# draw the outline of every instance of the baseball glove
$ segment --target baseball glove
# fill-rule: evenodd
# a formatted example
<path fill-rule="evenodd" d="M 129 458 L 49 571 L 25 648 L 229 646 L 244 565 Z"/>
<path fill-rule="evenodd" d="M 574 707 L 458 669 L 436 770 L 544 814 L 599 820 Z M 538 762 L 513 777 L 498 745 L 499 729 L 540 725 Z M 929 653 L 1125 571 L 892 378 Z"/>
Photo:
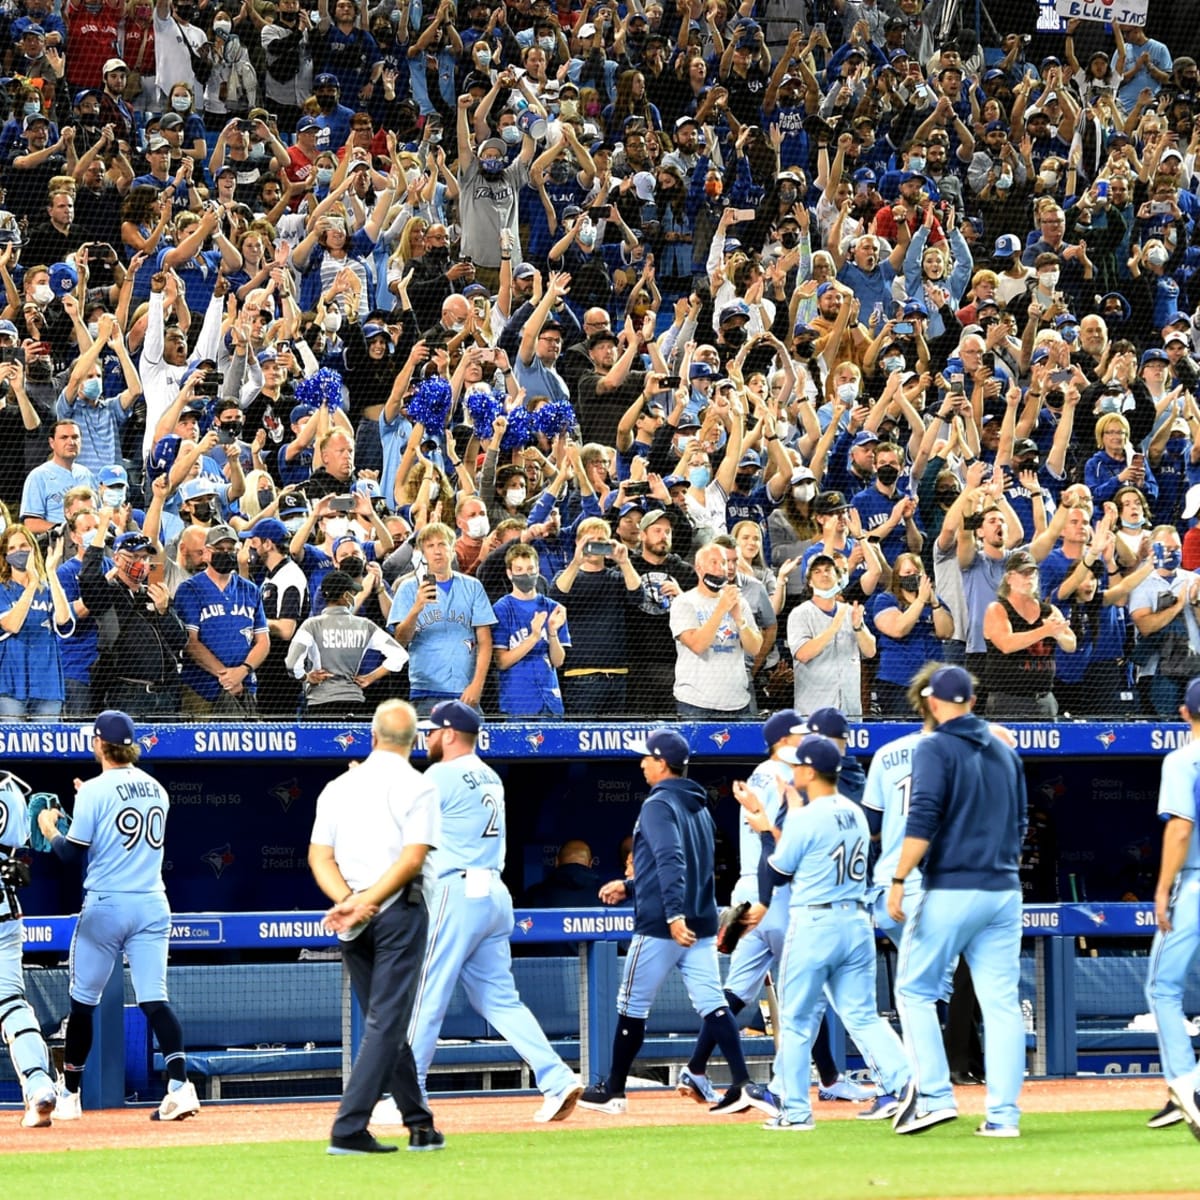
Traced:
<path fill-rule="evenodd" d="M 30 821 L 30 846 L 35 852 L 51 853 L 51 845 L 42 833 L 38 824 L 38 816 L 44 810 L 59 807 L 60 803 L 57 794 L 39 792 L 32 795 L 28 803 L 28 813 Z M 58 823 L 58 831 L 64 835 L 69 831 L 70 819 L 65 813 Z"/>
<path fill-rule="evenodd" d="M 749 902 L 743 902 L 737 905 L 724 908 L 719 915 L 717 938 L 717 948 L 720 953 L 731 954 L 746 931 L 744 921 L 750 910 L 751 906 Z"/>

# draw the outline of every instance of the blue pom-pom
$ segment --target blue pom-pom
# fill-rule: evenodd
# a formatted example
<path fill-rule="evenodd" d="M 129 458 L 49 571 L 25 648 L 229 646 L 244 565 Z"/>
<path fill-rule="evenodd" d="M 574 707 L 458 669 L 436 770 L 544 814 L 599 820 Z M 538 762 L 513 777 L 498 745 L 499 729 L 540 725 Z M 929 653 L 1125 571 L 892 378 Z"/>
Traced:
<path fill-rule="evenodd" d="M 533 414 L 535 431 L 548 439 L 552 439 L 560 433 L 569 433 L 577 427 L 577 418 L 572 406 L 568 401 L 548 400 Z"/>
<path fill-rule="evenodd" d="M 520 405 L 508 414 L 508 425 L 501 442 L 501 450 L 510 451 L 528 447 L 536 441 L 537 431 L 533 414 Z"/>
<path fill-rule="evenodd" d="M 504 412 L 504 399 L 496 392 L 477 389 L 467 394 L 465 402 L 466 410 L 478 439 L 485 441 L 492 437 L 495 418 Z"/>
<path fill-rule="evenodd" d="M 336 409 L 342 406 L 342 377 L 337 371 L 323 366 L 313 375 L 299 382 L 295 388 L 295 402 L 317 408 L 325 406 L 331 409 Z"/>
<path fill-rule="evenodd" d="M 407 411 L 410 422 L 422 424 L 426 430 L 436 436 L 444 428 L 451 408 L 452 390 L 449 381 L 442 376 L 438 375 L 425 379 L 419 386 L 407 406 Z"/>

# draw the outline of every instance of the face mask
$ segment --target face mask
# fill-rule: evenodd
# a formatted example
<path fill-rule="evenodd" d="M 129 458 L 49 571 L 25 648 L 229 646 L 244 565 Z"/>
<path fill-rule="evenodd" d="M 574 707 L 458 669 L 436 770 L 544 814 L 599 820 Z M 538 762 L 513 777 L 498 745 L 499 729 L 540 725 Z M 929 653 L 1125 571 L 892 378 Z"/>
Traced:
<path fill-rule="evenodd" d="M 503 172 L 507 165 L 506 159 L 493 157 L 478 160 L 481 170 L 484 174 L 495 176 Z"/>
<path fill-rule="evenodd" d="M 467 535 L 476 539 L 480 539 L 486 536 L 490 530 L 490 522 L 486 513 L 467 518 Z"/>
<path fill-rule="evenodd" d="M 555 51 L 556 43 L 554 37 L 544 37 L 537 40 L 538 45 L 547 55 L 551 55 Z"/>
<path fill-rule="evenodd" d="M 37 101 L 24 102 L 23 109 L 24 115 L 31 116 L 40 115 L 41 111 L 40 105 Z"/>
<path fill-rule="evenodd" d="M 212 550 L 210 558 L 210 565 L 213 571 L 222 575 L 231 573 L 237 568 L 237 558 L 235 553 L 227 551 L 220 551 Z"/>
<path fill-rule="evenodd" d="M 908 165 L 908 170 L 915 172 L 922 172 L 925 170 L 926 162 L 925 156 L 919 155 L 910 155 Z"/>
<path fill-rule="evenodd" d="M 215 35 L 222 36 L 228 35 L 231 31 L 231 23 L 224 21 L 218 21 L 213 23 L 212 30 Z"/>
<path fill-rule="evenodd" d="M 886 464 L 877 468 L 876 474 L 878 481 L 886 487 L 890 487 L 895 484 L 900 474 L 898 467 L 890 464 Z"/>
<path fill-rule="evenodd" d="M 329 312 L 324 316 L 323 327 L 327 333 L 336 334 L 340 328 L 342 318 L 340 312 Z"/>
<path fill-rule="evenodd" d="M 743 326 L 738 326 L 723 331 L 724 342 L 731 347 L 740 347 L 745 344 L 748 338 L 748 334 L 747 329 Z"/>
<path fill-rule="evenodd" d="M 186 21 L 190 21 L 194 14 L 194 10 L 192 6 L 189 5 L 185 6 L 177 6 L 175 10 L 176 15 L 182 20 Z"/>
<path fill-rule="evenodd" d="M 531 574 L 523 574 L 521 575 L 510 575 L 511 581 L 515 590 L 527 595 L 533 593 L 536 588 L 536 576 Z"/>
<path fill-rule="evenodd" d="M 843 584 L 840 581 L 829 588 L 813 588 L 813 595 L 822 599 L 833 599 L 841 593 Z"/>
<path fill-rule="evenodd" d="M 518 507 L 524 503 L 528 494 L 524 487 L 509 488 L 505 493 L 505 497 L 507 504 L 511 507 Z"/>
<path fill-rule="evenodd" d="M 147 560 L 134 558 L 125 569 L 125 573 L 134 584 L 140 586 L 148 580 L 150 573 L 150 564 Z"/>
<path fill-rule="evenodd" d="M 95 529 L 83 535 L 81 540 L 84 547 L 89 548 L 94 545 L 98 544 L 99 529 Z M 102 500 L 102 504 L 107 502 Z M 103 492 L 100 494 L 103 496 Z"/>
<path fill-rule="evenodd" d="M 556 161 L 550 168 L 548 173 L 552 181 L 556 183 L 564 183 L 570 180 L 573 170 L 572 166 L 569 162 L 561 161 Z"/>
<path fill-rule="evenodd" d="M 266 488 L 258 490 L 257 497 L 260 510 L 269 507 L 273 502 L 275 498 L 271 489 Z"/>
<path fill-rule="evenodd" d="M 54 298 L 54 294 L 48 284 L 39 284 L 34 287 L 32 295 L 34 302 L 43 307 L 50 304 Z"/>
<path fill-rule="evenodd" d="M 492 53 L 488 50 L 482 50 L 477 53 L 476 57 L 477 65 L 485 70 L 490 67 L 492 60 Z"/>
<path fill-rule="evenodd" d="M 907 576 L 897 576 L 896 581 L 898 589 L 905 592 L 914 594 L 919 590 L 921 577 L 915 574 Z"/>
<path fill-rule="evenodd" d="M 810 480 L 799 484 L 792 488 L 792 496 L 798 502 L 808 502 L 812 500 L 816 493 L 816 484 Z"/>
<path fill-rule="evenodd" d="M 717 179 L 710 179 L 705 182 L 704 189 L 706 196 L 710 199 L 714 200 L 720 198 L 723 192 L 723 184 L 721 180 Z"/>
<path fill-rule="evenodd" d="M 1053 171 L 1044 170 L 1039 173 L 1039 178 L 1045 188 L 1049 189 L 1053 189 L 1057 186 L 1058 180 L 1058 174 Z"/>
<path fill-rule="evenodd" d="M 301 529 L 305 523 L 306 518 L 303 516 L 290 518 L 283 522 L 289 534 L 293 535 Z"/>
<path fill-rule="evenodd" d="M 500 135 L 503 141 L 508 145 L 516 145 L 520 143 L 522 138 L 522 134 L 519 128 L 515 125 L 510 125 L 505 127 L 500 131 Z"/>
<path fill-rule="evenodd" d="M 102 488 L 100 491 L 101 506 L 115 509 L 124 505 L 125 501 L 125 488 L 113 487 L 111 488 Z"/>
<path fill-rule="evenodd" d="M 6 559 L 9 565 L 14 569 L 20 571 L 25 570 L 31 556 L 31 551 L 27 550 L 11 551 L 6 555 Z"/>
<path fill-rule="evenodd" d="M 1139 519 L 1131 521 L 1122 518 L 1120 523 L 1123 528 L 1131 530 L 1141 529 L 1145 523 L 1143 519 Z"/>
<path fill-rule="evenodd" d="M 277 14 L 281 22 L 289 24 L 293 24 L 297 22 L 299 18 L 298 12 L 282 12 L 282 11 Z"/>
<path fill-rule="evenodd" d="M 701 577 L 706 587 L 713 591 L 720 591 L 728 582 L 724 575 L 719 575 L 707 573 Z"/>
<path fill-rule="evenodd" d="M 1178 569 L 1181 564 L 1181 550 L 1177 549 L 1167 550 L 1161 543 L 1155 543 L 1153 549 L 1156 568 L 1171 571 Z"/>
<path fill-rule="evenodd" d="M 690 469 L 688 476 L 689 480 L 692 486 L 702 489 L 707 487 L 711 478 L 711 473 L 708 466 L 701 466 Z"/>
<path fill-rule="evenodd" d="M 324 187 L 328 187 L 332 180 L 334 172 L 332 168 L 318 168 L 316 175 L 318 184 Z"/>
<path fill-rule="evenodd" d="M 101 378 L 97 377 L 89 377 L 83 381 L 80 390 L 84 398 L 90 401 L 96 401 L 101 397 L 103 390 L 103 382 Z"/>
<path fill-rule="evenodd" d="M 436 501 L 440 494 L 440 481 L 435 479 L 431 483 L 429 489 L 429 498 L 431 503 Z"/>
<path fill-rule="evenodd" d="M 337 564 L 337 569 L 342 571 L 353 579 L 360 579 L 364 577 L 366 569 L 365 559 L 352 554 Z"/>
<path fill-rule="evenodd" d="M 905 361 L 903 357 L 895 356 L 889 356 L 883 359 L 884 370 L 890 373 L 896 373 L 902 371 L 905 365 Z"/>
<path fill-rule="evenodd" d="M 1039 283 L 1043 290 L 1048 292 L 1053 290 L 1057 286 L 1061 273 L 1057 270 L 1039 272 Z"/>
<path fill-rule="evenodd" d="M 172 109 L 177 112 L 187 112 L 191 106 L 191 99 L 187 96 L 174 96 L 171 100 Z"/>
<path fill-rule="evenodd" d="M 1011 172 L 1005 170 L 998 178 L 995 184 L 996 189 L 1002 191 L 1010 190 L 1013 184 L 1013 178 Z"/>
<path fill-rule="evenodd" d="M 1163 266 L 1167 263 L 1169 256 L 1165 248 L 1156 246 L 1150 248 L 1146 253 L 1147 262 L 1154 266 Z"/>
<path fill-rule="evenodd" d="M 89 322 L 86 327 L 90 336 L 94 339 L 98 338 L 99 327 L 97 322 Z"/>
<path fill-rule="evenodd" d="M 214 514 L 214 507 L 212 503 L 206 500 L 192 503 L 192 510 L 194 517 L 201 522 L 210 520 Z"/>
<path fill-rule="evenodd" d="M 845 403 L 851 403 L 857 398 L 859 390 L 858 384 L 854 382 L 847 382 L 837 386 L 836 391 L 837 397 Z"/>
<path fill-rule="evenodd" d="M 326 94 L 317 97 L 318 106 L 324 112 L 331 112 L 337 107 L 337 96 Z"/>
<path fill-rule="evenodd" d="M 578 231 L 578 240 L 580 245 L 585 248 L 590 249 L 594 247 L 596 239 L 596 231 L 594 228 L 584 227 Z"/>

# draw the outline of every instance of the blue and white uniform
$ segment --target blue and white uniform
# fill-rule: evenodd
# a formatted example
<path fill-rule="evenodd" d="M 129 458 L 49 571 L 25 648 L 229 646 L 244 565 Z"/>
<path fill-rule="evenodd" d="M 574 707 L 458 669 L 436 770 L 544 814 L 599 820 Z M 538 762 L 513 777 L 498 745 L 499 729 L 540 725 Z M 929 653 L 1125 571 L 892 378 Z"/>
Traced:
<path fill-rule="evenodd" d="M 550 660 L 548 628 L 544 624 L 538 644 L 522 658 L 507 669 L 498 671 L 500 710 L 507 716 L 563 716 L 564 708 L 557 672 Z M 528 599 L 509 594 L 500 598 L 494 607 L 497 624 L 493 632 L 495 646 L 501 649 L 515 649 L 531 636 L 531 623 L 537 612 L 545 612 L 548 620 L 558 605 L 543 594 Z M 568 625 L 565 621 L 558 631 L 558 642 L 565 650 L 571 645 Z"/>
<path fill-rule="evenodd" d="M 1168 754 L 1162 761 L 1158 814 L 1164 822 L 1179 819 L 1191 824 L 1186 857 L 1171 889 L 1169 913 L 1171 932 L 1156 932 L 1150 951 L 1146 995 L 1157 1025 L 1157 1035 L 1164 1077 L 1171 1082 L 1194 1073 L 1197 1063 L 1192 1041 L 1185 1028 L 1183 996 L 1190 968 L 1200 947 L 1200 839 L 1197 832 L 1197 795 L 1200 790 L 1200 741 L 1192 741 Z"/>
<path fill-rule="evenodd" d="M 890 742 L 872 758 L 862 802 L 864 808 L 881 813 L 880 852 L 874 869 L 872 905 L 875 924 L 899 946 L 903 925 L 893 920 L 887 911 L 886 896 L 899 861 L 911 796 L 913 751 L 923 735 L 915 732 Z M 906 913 L 910 911 L 910 902 L 921 891 L 921 873 L 918 867 L 906 876 L 904 892 Z"/>
<path fill-rule="evenodd" d="M 7 1046 L 27 1103 L 54 1090 L 49 1057 L 36 1015 L 26 999 L 22 972 L 23 926 L 17 889 L 0 879 L 0 1037 Z M 0 780 L 0 859 L 12 856 L 28 843 L 30 827 L 24 791 L 10 774 L 6 773 Z"/>
<path fill-rule="evenodd" d="M 189 631 L 195 630 L 201 643 L 225 666 L 234 667 L 244 662 L 256 635 L 269 632 L 259 587 L 235 573 L 230 575 L 224 589 L 218 586 L 205 571 L 180 583 L 175 596 L 175 608 Z M 221 691 L 217 678 L 201 667 L 185 653 L 181 681 L 206 701 L 215 700 Z M 243 687 L 252 695 L 256 689 L 255 675 L 252 671 L 246 678 Z"/>
<path fill-rule="evenodd" d="M 739 877 L 732 893 L 730 903 L 735 906 L 745 901 L 756 902 L 759 898 L 759 867 L 762 851 L 762 836 L 750 826 L 744 809 L 739 809 Z M 772 757 L 764 760 L 757 765 L 745 784 L 759 799 L 761 806 L 774 822 L 776 816 L 786 805 L 782 788 L 792 783 L 794 771 L 790 765 Z"/>
<path fill-rule="evenodd" d="M 1019 1124 L 1018 1100 L 1025 1064 L 1025 1035 L 1019 1000 L 1021 917 L 1020 854 L 1027 821 L 1026 787 L 1019 755 L 993 735 L 986 721 L 969 713 L 947 721 L 913 748 L 912 792 L 904 836 L 928 841 L 922 893 L 907 914 L 899 955 L 896 997 L 916 1086 L 918 1114 L 956 1108 L 936 1005 L 943 993 L 945 977 L 958 954 L 966 955 L 987 1031 L 985 1050 L 987 1123 L 1012 1128 Z"/>
<path fill-rule="evenodd" d="M 873 931 L 865 902 L 870 831 L 859 805 L 837 793 L 812 799 L 801 809 L 790 809 L 779 844 L 768 862 L 778 874 L 792 877 L 788 930 L 782 954 L 780 1007 L 785 1050 L 779 1070 L 783 1080 L 783 1116 L 789 1123 L 806 1124 L 812 1116 L 809 1094 L 809 1065 L 812 1047 L 823 1012 L 822 994 L 828 997 L 872 1071 L 889 1094 L 900 1094 L 911 1075 L 899 1038 L 879 1016 L 876 1007 L 876 957 Z"/>
<path fill-rule="evenodd" d="M 504 787 L 497 773 L 474 753 L 430 766 L 423 777 L 435 786 L 440 797 L 441 839 L 430 859 L 435 880 L 429 897 L 430 929 L 408 1036 L 422 1088 L 434 1057 L 439 1032 L 456 983 L 461 981 L 470 1005 L 505 1038 L 533 1069 L 538 1088 L 548 1097 L 576 1086 L 574 1074 L 552 1048 L 533 1015 L 520 998 L 512 974 L 510 941 L 514 925 L 512 898 L 501 877 L 505 856 L 506 825 Z"/>

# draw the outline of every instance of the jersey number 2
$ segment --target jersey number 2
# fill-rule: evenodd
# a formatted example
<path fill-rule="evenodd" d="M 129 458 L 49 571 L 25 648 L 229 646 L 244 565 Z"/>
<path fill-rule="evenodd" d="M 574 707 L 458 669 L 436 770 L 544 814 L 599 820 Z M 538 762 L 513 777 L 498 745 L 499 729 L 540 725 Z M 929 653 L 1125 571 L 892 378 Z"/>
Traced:
<path fill-rule="evenodd" d="M 481 801 L 489 810 L 489 817 L 487 825 L 481 835 L 485 838 L 494 838 L 499 836 L 500 807 L 495 797 L 485 792 L 480 796 Z"/>

